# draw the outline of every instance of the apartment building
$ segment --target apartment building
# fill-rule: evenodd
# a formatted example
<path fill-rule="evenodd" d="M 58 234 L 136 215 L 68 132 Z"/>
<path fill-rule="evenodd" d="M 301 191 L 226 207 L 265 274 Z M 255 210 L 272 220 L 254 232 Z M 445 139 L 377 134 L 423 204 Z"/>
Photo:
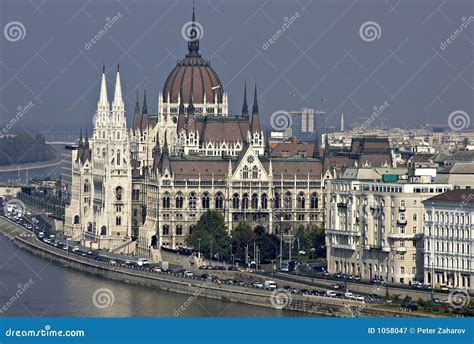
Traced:
<path fill-rule="evenodd" d="M 409 284 L 412 280 L 423 280 L 423 201 L 430 197 L 451 190 L 451 184 L 414 184 L 387 169 L 386 174 L 368 168 L 355 171 L 347 171 L 342 178 L 328 181 L 325 196 L 326 207 L 325 214 L 328 269 L 330 273 L 345 273 L 359 276 L 366 279 L 380 279 L 394 283 Z"/>
<path fill-rule="evenodd" d="M 468 189 L 450 191 L 430 198 L 423 202 L 425 210 L 424 243 L 424 281 L 435 286 L 439 284 L 445 284 L 451 287 L 471 289 L 473 284 L 473 272 L 472 261 L 474 226 L 474 190 Z"/>

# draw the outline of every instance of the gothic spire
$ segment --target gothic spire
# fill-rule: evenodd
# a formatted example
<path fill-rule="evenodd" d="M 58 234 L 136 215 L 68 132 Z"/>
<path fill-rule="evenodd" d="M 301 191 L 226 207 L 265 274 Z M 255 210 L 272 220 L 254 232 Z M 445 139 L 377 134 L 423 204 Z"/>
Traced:
<path fill-rule="evenodd" d="M 146 91 L 146 87 L 144 90 L 144 96 L 142 108 L 142 114 L 148 114 L 147 106 Z"/>
<path fill-rule="evenodd" d="M 188 108 L 188 123 L 187 127 L 188 131 L 192 131 L 193 133 L 195 130 L 195 117 L 194 119 L 195 108 L 193 104 L 193 99 L 192 94 L 191 92 Z"/>
<path fill-rule="evenodd" d="M 257 85 L 255 82 L 254 95 L 254 99 L 253 103 L 252 114 L 258 113 L 258 106 L 257 89 Z"/>
<path fill-rule="evenodd" d="M 138 115 L 140 112 L 139 97 L 138 88 L 137 86 L 136 95 L 136 102 L 134 111 L 134 115 Z"/>
<path fill-rule="evenodd" d="M 193 3 L 193 7 L 192 16 L 191 27 L 189 31 L 185 33 L 189 36 L 187 37 L 188 43 L 188 52 L 189 50 L 188 56 L 200 56 L 198 52 L 199 50 L 199 37 L 200 33 L 198 30 L 200 29 L 196 26 L 195 15 L 195 9 L 194 0 Z"/>
<path fill-rule="evenodd" d="M 82 126 L 80 129 L 80 135 L 78 145 L 79 148 L 83 146 L 83 141 L 82 130 Z"/>
<path fill-rule="evenodd" d="M 158 169 L 161 175 L 162 175 L 167 169 L 169 173 L 172 173 L 170 160 L 169 159 L 169 154 L 167 142 L 167 132 L 165 132 L 165 135 L 163 147 L 159 162 Z"/>
<path fill-rule="evenodd" d="M 123 107 L 122 91 L 121 86 L 120 73 L 119 69 L 119 65 L 117 65 L 117 69 L 116 80 L 114 98 L 113 105 Z"/>
<path fill-rule="evenodd" d="M 184 114 L 185 111 L 183 99 L 183 95 L 182 88 L 181 86 L 180 93 L 180 98 L 178 116 L 177 127 L 177 131 L 179 135 L 180 130 L 184 129 L 186 125 L 185 112 Z"/>
<path fill-rule="evenodd" d="M 101 83 L 100 96 L 98 104 L 98 107 L 106 108 L 107 112 L 109 110 L 109 106 L 107 94 L 106 80 L 105 69 L 105 65 L 103 65 L 102 76 Z"/>
<path fill-rule="evenodd" d="M 248 112 L 247 97 L 246 82 L 245 80 L 244 87 L 244 95 L 242 109 L 242 117 L 247 117 L 249 116 Z"/>

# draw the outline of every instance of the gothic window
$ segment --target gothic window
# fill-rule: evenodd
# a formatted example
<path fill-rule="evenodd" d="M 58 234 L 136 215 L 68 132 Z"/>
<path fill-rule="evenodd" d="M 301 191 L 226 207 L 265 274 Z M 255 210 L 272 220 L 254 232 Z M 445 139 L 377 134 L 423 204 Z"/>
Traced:
<path fill-rule="evenodd" d="M 80 219 L 78 215 L 76 215 L 75 217 L 74 215 L 74 220 L 73 224 L 79 224 Z"/>
<path fill-rule="evenodd" d="M 292 203 L 291 194 L 292 193 L 288 192 L 285 194 L 283 207 L 286 208 L 292 208 Z"/>
<path fill-rule="evenodd" d="M 261 205 L 262 209 L 267 209 L 267 202 L 268 204 L 267 196 L 266 194 L 262 194 L 261 199 Z"/>
<path fill-rule="evenodd" d="M 245 193 L 243 196 L 242 201 L 242 209 L 248 209 L 249 201 L 248 196 L 249 195 Z"/>
<path fill-rule="evenodd" d="M 276 209 L 280 208 L 281 205 L 280 202 L 281 204 L 280 199 L 280 195 L 279 193 L 275 193 L 274 208 Z"/>
<path fill-rule="evenodd" d="M 102 150 L 102 157 L 105 157 L 106 155 L 106 151 L 104 147 Z"/>
<path fill-rule="evenodd" d="M 257 179 L 258 177 L 258 170 L 257 166 L 254 166 L 252 170 L 252 177 L 253 179 Z"/>
<path fill-rule="evenodd" d="M 121 156 L 119 149 L 117 152 L 117 166 L 121 165 L 120 164 Z"/>
<path fill-rule="evenodd" d="M 318 198 L 316 193 L 313 193 L 311 196 L 311 208 L 314 209 L 318 208 Z"/>
<path fill-rule="evenodd" d="M 103 235 L 106 235 L 107 230 L 106 227 L 107 226 L 102 226 L 101 229 L 101 233 L 99 234 Z"/>
<path fill-rule="evenodd" d="M 248 179 L 249 177 L 249 171 L 248 166 L 244 166 L 242 174 L 242 178 L 244 179 Z"/>
<path fill-rule="evenodd" d="M 239 196 L 236 192 L 233 196 L 232 201 L 232 205 L 233 209 L 239 209 Z"/>
<path fill-rule="evenodd" d="M 84 186 L 84 193 L 86 193 L 90 192 L 90 185 L 88 181 L 85 181 Z"/>
<path fill-rule="evenodd" d="M 298 208 L 303 209 L 305 208 L 305 198 L 303 193 L 300 193 L 298 196 L 297 200 L 297 204 Z"/>
<path fill-rule="evenodd" d="M 176 235 L 182 235 L 182 225 L 177 225 L 176 228 Z"/>
<path fill-rule="evenodd" d="M 205 192 L 202 197 L 202 207 L 203 209 L 207 209 L 209 208 L 209 204 L 210 200 L 209 195 L 207 192 Z"/>
<path fill-rule="evenodd" d="M 163 225 L 162 230 L 163 235 L 169 235 L 169 225 Z"/>
<path fill-rule="evenodd" d="M 189 198 L 189 208 L 191 209 L 195 209 L 196 207 L 196 197 L 194 192 L 191 192 Z"/>
<path fill-rule="evenodd" d="M 181 193 L 178 193 L 177 197 L 176 195 L 176 208 L 180 208 L 179 209 L 183 208 L 183 195 Z"/>
<path fill-rule="evenodd" d="M 121 225 L 121 218 L 122 217 L 118 216 L 116 218 L 116 225 L 119 226 Z"/>
<path fill-rule="evenodd" d="M 120 132 L 117 132 L 117 139 L 120 140 Z"/>
<path fill-rule="evenodd" d="M 257 194 L 253 194 L 252 196 L 251 205 L 252 205 L 252 209 L 258 209 L 258 196 Z"/>
<path fill-rule="evenodd" d="M 163 197 L 163 208 L 170 208 L 170 196 L 168 192 L 166 192 Z"/>
<path fill-rule="evenodd" d="M 119 201 L 121 201 L 123 196 L 123 188 L 119 186 L 119 187 L 116 188 L 115 191 L 116 200 Z"/>
<path fill-rule="evenodd" d="M 222 192 L 221 194 L 220 192 L 216 194 L 215 203 L 215 208 L 218 209 L 222 209 L 223 207 L 223 197 Z"/>

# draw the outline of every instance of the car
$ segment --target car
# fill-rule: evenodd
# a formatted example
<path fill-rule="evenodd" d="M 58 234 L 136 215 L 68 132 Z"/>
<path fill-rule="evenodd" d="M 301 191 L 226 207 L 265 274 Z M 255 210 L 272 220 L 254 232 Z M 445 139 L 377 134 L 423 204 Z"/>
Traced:
<path fill-rule="evenodd" d="M 356 281 L 360 281 L 361 280 L 360 276 L 356 275 L 354 277 L 355 282 Z"/>
<path fill-rule="evenodd" d="M 353 295 L 351 299 L 353 300 L 360 301 L 365 301 L 365 298 L 363 296 L 359 295 Z"/>
<path fill-rule="evenodd" d="M 350 299 L 352 299 L 355 295 L 351 292 L 345 292 L 344 297 Z"/>
<path fill-rule="evenodd" d="M 203 265 L 199 266 L 199 269 L 202 270 L 206 270 L 207 268 L 207 266 L 206 265 Z"/>
<path fill-rule="evenodd" d="M 207 279 L 209 276 L 209 274 L 205 273 L 203 274 L 201 274 L 200 277 L 202 279 Z"/>
<path fill-rule="evenodd" d="M 322 273 L 321 271 L 321 276 L 324 277 L 330 276 L 330 273 L 326 272 L 328 271 L 323 271 Z"/>
<path fill-rule="evenodd" d="M 264 288 L 264 284 L 260 282 L 255 281 L 255 282 L 252 283 L 252 287 L 262 289 Z"/>
<path fill-rule="evenodd" d="M 227 269 L 230 271 L 238 271 L 238 268 L 235 266 L 229 266 Z"/>
<path fill-rule="evenodd" d="M 187 277 L 189 278 L 194 276 L 194 274 L 190 271 L 184 271 L 183 275 L 185 276 L 183 277 Z"/>
<path fill-rule="evenodd" d="M 325 294 L 326 296 L 331 297 L 336 297 L 336 292 L 335 292 L 331 290 L 327 290 Z"/>
<path fill-rule="evenodd" d="M 307 289 L 301 289 L 300 292 L 301 294 L 306 295 L 310 295 L 310 291 Z"/>
<path fill-rule="evenodd" d="M 112 259 L 112 260 L 109 261 L 109 264 L 114 265 L 118 264 L 117 263 L 116 261 Z"/>
<path fill-rule="evenodd" d="M 305 250 L 301 250 L 297 253 L 301 255 L 306 255 L 306 251 Z"/>
<path fill-rule="evenodd" d="M 333 289 L 338 289 L 336 290 L 341 289 L 345 288 L 344 287 L 344 284 L 340 283 L 335 284 L 333 285 Z"/>
<path fill-rule="evenodd" d="M 67 246 L 63 246 L 63 250 L 69 250 L 69 247 Z"/>
<path fill-rule="evenodd" d="M 423 288 L 423 284 L 421 282 L 417 281 L 413 281 L 412 283 L 411 281 L 411 288 L 417 289 L 421 289 Z"/>
<path fill-rule="evenodd" d="M 320 294 L 321 293 L 317 290 L 312 290 L 311 293 L 311 295 L 315 296 L 319 296 Z"/>
<path fill-rule="evenodd" d="M 441 291 L 447 291 L 445 292 L 449 291 L 449 287 L 445 284 L 439 283 L 437 284 L 436 284 L 434 289 Z"/>
<path fill-rule="evenodd" d="M 418 305 L 415 301 L 411 301 L 407 303 L 403 305 L 402 304 L 402 308 L 404 308 L 410 311 L 416 311 L 418 309 Z"/>
<path fill-rule="evenodd" d="M 215 266 L 214 265 L 213 270 L 226 270 L 225 266 L 221 266 L 217 265 L 219 266 Z"/>
<path fill-rule="evenodd" d="M 163 271 L 162 270 L 160 267 L 154 267 L 153 270 L 153 272 L 159 273 Z"/>
<path fill-rule="evenodd" d="M 266 280 L 264 283 L 264 288 L 269 290 L 273 290 L 277 289 L 277 285 L 275 281 L 270 280 Z"/>
<path fill-rule="evenodd" d="M 73 246 L 75 247 L 71 250 L 74 252 L 79 251 L 79 246 Z"/>

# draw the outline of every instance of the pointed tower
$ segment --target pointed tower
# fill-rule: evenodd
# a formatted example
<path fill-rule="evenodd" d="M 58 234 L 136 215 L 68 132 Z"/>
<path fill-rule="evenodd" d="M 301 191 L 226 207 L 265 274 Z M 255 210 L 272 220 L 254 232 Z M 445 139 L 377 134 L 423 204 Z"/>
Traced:
<path fill-rule="evenodd" d="M 137 87 L 136 94 L 136 102 L 134 112 L 133 122 L 133 126 L 132 126 L 134 131 L 140 129 L 141 117 L 140 110 L 139 97 L 138 93 L 138 89 Z"/>
<path fill-rule="evenodd" d="M 116 82 L 115 86 L 114 99 L 112 105 L 112 110 L 115 111 L 120 111 L 123 109 L 124 105 L 122 97 L 121 83 L 119 65 L 117 65 Z"/>
<path fill-rule="evenodd" d="M 189 37 L 187 37 L 188 41 L 188 55 L 186 56 L 193 57 L 200 57 L 199 50 L 199 33 L 197 28 L 196 27 L 195 14 L 195 10 L 194 1 L 193 3 L 193 7 L 192 20 L 191 29 L 189 32 Z"/>
<path fill-rule="evenodd" d="M 172 174 L 171 163 L 170 163 L 168 146 L 167 139 L 167 132 L 165 132 L 165 135 L 163 147 L 158 166 L 158 170 L 161 175 L 164 175 L 167 170 L 169 174 Z"/>
<path fill-rule="evenodd" d="M 106 80 L 105 69 L 105 65 L 103 65 L 102 74 L 101 85 L 99 102 L 98 103 L 98 110 L 103 111 L 109 111 L 109 104 L 107 94 Z"/>
<path fill-rule="evenodd" d="M 195 132 L 195 118 L 194 114 L 195 112 L 195 108 L 193 104 L 193 98 L 191 93 L 190 96 L 188 108 L 188 117 L 187 126 L 188 132 Z"/>
<path fill-rule="evenodd" d="M 249 117 L 247 101 L 247 93 L 246 86 L 246 82 L 245 80 L 244 87 L 244 95 L 242 109 L 242 117 L 246 117 L 247 118 Z"/>
<path fill-rule="evenodd" d="M 183 92 L 181 87 L 180 92 L 180 99 L 178 112 L 177 131 L 178 135 L 181 130 L 185 129 L 186 125 L 185 110 L 183 99 Z"/>
<path fill-rule="evenodd" d="M 140 127 L 142 131 L 145 131 L 147 129 L 149 122 L 148 111 L 147 106 L 146 87 L 144 90 L 144 96 L 142 109 L 142 113 Z"/>
<path fill-rule="evenodd" d="M 142 114 L 144 115 L 148 115 L 147 104 L 146 92 L 146 88 L 144 88 L 144 97 L 143 101 Z"/>
<path fill-rule="evenodd" d="M 320 150 L 319 135 L 316 131 L 315 134 L 315 140 L 313 149 L 313 153 L 312 157 L 317 159 L 321 158 L 320 154 Z"/>
<path fill-rule="evenodd" d="M 260 132 L 260 123 L 258 109 L 258 107 L 257 86 L 255 82 L 254 94 L 254 98 L 252 112 L 251 128 L 252 134 L 258 132 Z"/>
<path fill-rule="evenodd" d="M 80 135 L 78 143 L 78 148 L 82 148 L 83 146 L 83 141 L 82 130 L 82 126 L 80 130 Z"/>

